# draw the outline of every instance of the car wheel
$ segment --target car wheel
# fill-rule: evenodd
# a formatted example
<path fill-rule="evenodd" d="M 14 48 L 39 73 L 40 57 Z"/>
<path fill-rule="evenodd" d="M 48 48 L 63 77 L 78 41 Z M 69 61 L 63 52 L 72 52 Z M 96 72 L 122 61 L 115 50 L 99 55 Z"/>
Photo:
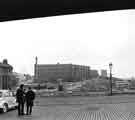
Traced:
<path fill-rule="evenodd" d="M 19 107 L 17 106 L 13 107 L 16 109 Z"/>
<path fill-rule="evenodd" d="M 8 106 L 9 105 L 5 104 L 3 106 L 3 113 L 6 113 L 8 110 Z"/>

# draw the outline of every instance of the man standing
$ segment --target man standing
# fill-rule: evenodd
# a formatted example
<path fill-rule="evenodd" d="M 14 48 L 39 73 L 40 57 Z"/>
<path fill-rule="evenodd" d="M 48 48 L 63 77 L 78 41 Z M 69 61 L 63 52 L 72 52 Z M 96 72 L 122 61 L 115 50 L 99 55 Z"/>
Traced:
<path fill-rule="evenodd" d="M 24 104 L 25 94 L 23 88 L 24 86 L 25 85 L 21 84 L 19 89 L 17 89 L 16 95 L 16 99 L 18 103 L 18 115 L 24 115 Z"/>
<path fill-rule="evenodd" d="M 27 115 L 31 115 L 32 112 L 33 102 L 35 98 L 35 94 L 34 91 L 32 91 L 31 87 L 29 87 L 27 92 L 26 95 L 26 103 L 27 111 Z"/>

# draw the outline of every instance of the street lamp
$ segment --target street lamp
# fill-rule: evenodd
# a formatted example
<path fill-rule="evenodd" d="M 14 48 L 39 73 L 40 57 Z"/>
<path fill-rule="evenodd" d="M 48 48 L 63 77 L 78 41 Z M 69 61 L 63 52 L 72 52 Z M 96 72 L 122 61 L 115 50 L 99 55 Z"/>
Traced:
<path fill-rule="evenodd" d="M 111 63 L 109 63 L 110 75 L 110 94 L 112 97 L 112 68 L 113 64 Z"/>

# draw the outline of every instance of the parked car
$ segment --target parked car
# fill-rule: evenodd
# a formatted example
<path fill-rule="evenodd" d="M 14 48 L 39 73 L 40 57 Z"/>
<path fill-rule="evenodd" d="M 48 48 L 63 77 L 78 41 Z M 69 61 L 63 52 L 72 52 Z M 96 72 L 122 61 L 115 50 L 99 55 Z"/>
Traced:
<path fill-rule="evenodd" d="M 115 93 L 122 93 L 122 91 L 117 89 L 112 89 L 112 92 Z"/>
<path fill-rule="evenodd" d="M 8 111 L 8 110 L 13 108 L 17 108 L 18 103 L 17 105 L 16 100 L 16 98 L 12 92 L 8 90 L 0 90 L 0 111 L 1 109 L 3 113 L 4 111 L 4 113 Z"/>
<path fill-rule="evenodd" d="M 52 86 L 50 87 L 48 87 L 48 92 L 54 92 L 58 90 L 58 89 Z"/>
<path fill-rule="evenodd" d="M 36 93 L 37 93 L 37 90 L 35 89 L 31 89 Z"/>

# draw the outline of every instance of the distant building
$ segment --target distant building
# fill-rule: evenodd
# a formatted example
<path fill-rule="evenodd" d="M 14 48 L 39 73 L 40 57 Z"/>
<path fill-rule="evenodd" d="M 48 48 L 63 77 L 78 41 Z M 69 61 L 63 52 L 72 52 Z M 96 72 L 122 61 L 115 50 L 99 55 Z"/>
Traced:
<path fill-rule="evenodd" d="M 89 79 L 89 75 L 90 67 L 88 66 L 79 65 L 67 64 L 61 64 L 57 63 L 59 64 L 36 64 L 35 67 L 35 82 L 37 82 L 41 83 L 47 81 L 56 81 L 60 79 L 63 81 L 78 81 L 85 80 Z"/>
<path fill-rule="evenodd" d="M 33 77 L 29 74 L 24 74 L 26 81 L 33 79 L 31 78 Z"/>
<path fill-rule="evenodd" d="M 101 77 L 105 77 L 106 79 L 107 75 L 107 70 L 101 70 Z"/>
<path fill-rule="evenodd" d="M 95 78 L 99 77 L 99 74 L 97 70 L 90 70 L 89 76 L 91 77 L 89 78 Z"/>
<path fill-rule="evenodd" d="M 131 83 L 127 80 L 118 80 L 114 82 L 116 83 L 115 84 L 116 88 L 128 88 L 130 84 Z"/>
<path fill-rule="evenodd" d="M 18 84 L 23 84 L 27 81 L 26 78 L 25 74 L 19 73 L 14 72 L 13 75 L 16 76 L 17 81 L 18 79 Z"/>
<path fill-rule="evenodd" d="M 9 65 L 7 60 L 5 58 L 1 64 L 0 62 L 0 89 L 8 89 L 9 88 L 10 78 L 10 77 L 12 74 L 13 67 L 10 65 Z"/>

